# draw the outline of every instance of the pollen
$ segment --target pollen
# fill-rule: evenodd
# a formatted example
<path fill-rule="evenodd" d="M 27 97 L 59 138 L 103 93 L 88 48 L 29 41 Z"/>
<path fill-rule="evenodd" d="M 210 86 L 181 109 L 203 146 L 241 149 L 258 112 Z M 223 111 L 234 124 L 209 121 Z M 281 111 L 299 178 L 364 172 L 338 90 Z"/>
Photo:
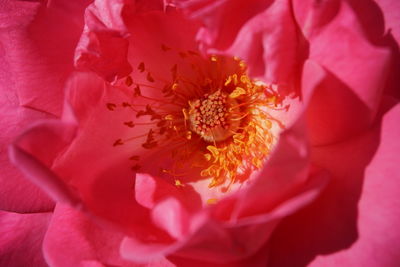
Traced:
<path fill-rule="evenodd" d="M 208 142 L 217 142 L 225 140 L 233 135 L 240 122 L 232 120 L 233 116 L 232 115 L 231 109 L 235 104 L 236 102 L 228 98 L 228 94 L 219 90 L 218 90 L 210 94 L 205 94 L 201 99 L 197 99 L 189 102 L 189 118 L 190 128 L 203 139 Z"/>
<path fill-rule="evenodd" d="M 244 183 L 252 172 L 262 167 L 270 154 L 278 137 L 275 130 L 284 128 L 283 122 L 271 115 L 271 111 L 285 110 L 287 107 L 282 106 L 282 98 L 276 90 L 276 85 L 264 83 L 248 76 L 245 62 L 235 57 L 231 58 L 214 55 L 206 58 L 192 51 L 180 51 L 163 44 L 159 46 L 164 53 L 174 53 L 179 58 L 187 63 L 184 67 L 190 66 L 191 71 L 181 71 L 182 66 L 174 62 L 165 69 L 170 70 L 171 76 L 159 78 L 144 61 L 138 65 L 139 75 L 143 75 L 140 82 L 128 75 L 120 85 L 128 88 L 132 91 L 131 98 L 120 104 L 106 103 L 106 108 L 115 113 L 118 107 L 132 109 L 132 117 L 120 122 L 136 134 L 128 138 L 116 138 L 113 146 L 126 146 L 133 140 L 142 140 L 141 149 L 168 151 L 173 164 L 169 166 L 158 166 L 162 170 L 160 174 L 170 178 L 171 183 L 180 188 L 195 178 L 199 180 L 208 180 L 208 188 L 228 192 L 232 185 Z M 137 156 L 132 156 L 137 162 L 131 169 L 138 172 L 143 165 Z M 208 199 L 209 204 L 217 202 L 213 199 Z"/>

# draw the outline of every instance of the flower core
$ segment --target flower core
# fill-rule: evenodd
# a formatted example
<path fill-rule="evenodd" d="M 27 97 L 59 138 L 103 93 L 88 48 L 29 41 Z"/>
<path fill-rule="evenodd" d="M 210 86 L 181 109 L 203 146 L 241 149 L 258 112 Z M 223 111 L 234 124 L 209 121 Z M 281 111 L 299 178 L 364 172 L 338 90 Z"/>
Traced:
<path fill-rule="evenodd" d="M 218 56 L 212 56 L 207 59 L 192 51 L 185 52 L 177 51 L 185 63 L 179 67 L 190 68 L 180 71 L 177 63 L 170 67 L 170 80 L 158 77 L 146 67 L 142 61 L 137 68 L 147 82 L 140 82 L 127 77 L 124 86 L 133 87 L 131 100 L 120 105 L 125 108 L 131 108 L 137 121 L 125 121 L 125 125 L 131 128 L 138 126 L 147 133 L 141 134 L 125 139 L 116 139 L 114 146 L 125 144 L 134 139 L 140 138 L 144 140 L 141 146 L 145 149 L 159 149 L 167 152 L 172 162 L 168 167 L 160 167 L 160 173 L 173 177 L 175 186 L 185 186 L 187 176 L 193 178 L 195 172 L 200 179 L 209 179 L 208 188 L 220 187 L 222 192 L 228 191 L 232 184 L 244 182 L 254 170 L 259 169 L 271 151 L 277 137 L 272 128 L 283 128 L 282 123 L 271 115 L 270 111 L 283 109 L 279 96 L 273 86 L 251 79 L 247 74 L 247 67 L 241 59 Z M 112 103 L 106 105 L 111 111 L 119 105 Z M 141 167 L 139 162 L 132 167 L 134 171 L 139 171 Z M 140 161 L 139 155 L 132 155 L 131 160 Z M 162 49 L 168 53 L 170 49 L 163 45 Z"/>
<path fill-rule="evenodd" d="M 218 90 L 210 94 L 205 94 L 203 98 L 194 100 L 193 102 L 189 102 L 190 107 L 189 112 L 189 120 L 191 130 L 202 137 L 206 142 L 217 142 L 225 140 L 234 134 L 240 124 L 239 120 L 234 120 L 234 113 L 233 109 L 237 102 L 230 98 L 229 98 L 227 93 Z M 239 112 L 238 107 L 235 111 Z"/>

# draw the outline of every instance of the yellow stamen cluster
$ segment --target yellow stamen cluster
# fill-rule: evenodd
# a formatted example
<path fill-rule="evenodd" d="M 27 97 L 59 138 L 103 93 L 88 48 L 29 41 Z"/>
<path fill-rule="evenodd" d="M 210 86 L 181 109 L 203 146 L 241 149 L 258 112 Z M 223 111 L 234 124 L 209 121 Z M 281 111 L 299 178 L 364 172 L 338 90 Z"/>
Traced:
<path fill-rule="evenodd" d="M 212 187 L 224 184 L 228 179 L 229 183 L 223 190 L 229 189 L 230 185 L 250 171 L 260 168 L 264 160 L 269 154 L 272 148 L 274 141 L 274 137 L 271 130 L 272 126 L 271 118 L 267 112 L 267 109 L 275 104 L 268 99 L 265 94 L 265 86 L 256 85 L 247 75 L 243 74 L 238 77 L 236 73 L 226 78 L 225 85 L 226 89 L 231 88 L 229 97 L 235 99 L 235 105 L 229 108 L 229 112 L 233 112 L 236 109 L 235 113 L 239 113 L 239 117 L 234 117 L 240 121 L 240 125 L 236 126 L 232 134 L 231 140 L 222 144 L 209 145 L 206 147 L 209 152 L 204 154 L 206 160 L 210 163 L 209 167 L 200 172 L 202 177 L 213 177 L 208 187 Z"/>
<path fill-rule="evenodd" d="M 190 109 L 189 110 L 189 122 L 192 130 L 207 142 L 215 142 L 222 141 L 233 135 L 234 130 L 233 127 L 238 125 L 238 123 L 232 120 L 232 113 L 228 111 L 234 102 L 228 99 L 228 94 L 219 90 L 218 90 L 211 94 L 205 94 L 202 99 L 198 99 L 189 102 Z"/>
<path fill-rule="evenodd" d="M 138 122 L 130 121 L 123 123 L 132 129 L 138 125 L 145 125 L 146 133 L 125 140 L 119 139 L 113 145 L 121 145 L 132 139 L 144 138 L 143 149 L 170 149 L 172 158 L 174 162 L 170 169 L 162 169 L 163 174 L 172 176 L 176 187 L 183 187 L 185 183 L 185 172 L 189 171 L 192 177 L 192 169 L 198 169 L 199 179 L 210 179 L 209 188 L 221 186 L 221 191 L 226 192 L 234 182 L 244 182 L 251 172 L 261 167 L 265 159 L 270 153 L 275 141 L 275 136 L 271 130 L 275 122 L 281 127 L 281 123 L 268 113 L 270 109 L 277 109 L 279 96 L 270 86 L 254 81 L 247 76 L 245 63 L 237 58 L 227 60 L 218 56 L 211 56 L 208 60 L 204 59 L 197 53 L 188 53 L 183 58 L 189 61 L 191 57 L 195 57 L 197 61 L 202 59 L 203 69 L 195 64 L 191 64 L 196 75 L 189 77 L 180 73 L 176 64 L 171 67 L 171 82 L 166 83 L 162 90 L 150 84 L 139 84 L 129 77 L 126 82 L 126 86 L 134 85 L 133 97 L 145 99 L 149 102 L 144 109 L 138 110 L 134 103 L 123 102 L 122 106 L 132 108 L 138 118 L 145 116 L 149 116 L 149 122 Z M 148 71 L 143 61 L 138 67 L 139 71 L 144 73 L 146 80 L 150 83 L 154 83 L 157 78 Z M 155 98 L 149 96 L 139 87 L 145 87 L 149 90 L 159 90 L 163 96 Z M 116 104 L 108 103 L 106 107 L 112 111 L 118 108 Z M 230 64 L 230 72 L 225 72 L 224 64 Z M 205 70 L 212 70 L 219 75 L 207 74 Z M 138 161 L 139 157 L 133 156 L 130 158 Z M 171 53 L 171 48 L 163 52 Z M 141 166 L 136 164 L 135 171 Z M 178 55 L 184 53 L 178 50 Z"/>

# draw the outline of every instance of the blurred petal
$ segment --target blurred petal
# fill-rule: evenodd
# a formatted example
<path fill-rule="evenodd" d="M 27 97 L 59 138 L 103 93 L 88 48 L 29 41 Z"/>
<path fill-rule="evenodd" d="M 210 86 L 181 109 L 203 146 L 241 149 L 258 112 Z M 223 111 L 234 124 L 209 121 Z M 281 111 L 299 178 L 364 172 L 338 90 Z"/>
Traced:
<path fill-rule="evenodd" d="M 189 232 L 189 225 L 188 219 L 189 217 L 187 213 L 180 202 L 175 199 L 171 197 L 156 205 L 152 211 L 152 217 L 155 224 L 162 229 L 166 230 L 170 236 L 179 239 L 185 237 Z"/>
<path fill-rule="evenodd" d="M 0 266 L 31 266 L 46 267 L 47 265 L 43 257 L 42 250 L 42 242 L 51 217 L 51 213 L 22 214 L 0 211 Z"/>
<path fill-rule="evenodd" d="M 390 67 L 391 72 L 389 76 L 385 91 L 392 96 L 397 97 L 395 98 L 400 99 L 400 47 L 399 49 L 400 43 L 400 2 L 395 0 L 379 0 L 372 2 L 380 6 L 382 14 L 380 15 L 384 17 L 385 25 L 385 31 L 387 42 L 391 46 L 392 50 L 392 64 Z M 374 17 L 370 14 L 366 14 L 365 17 L 367 21 Z M 359 6 L 363 5 L 361 2 Z M 369 20 L 370 24 L 373 23 Z"/>
<path fill-rule="evenodd" d="M 400 2 L 396 0 L 376 0 L 375 2 L 382 10 L 385 22 L 385 28 L 386 30 L 391 32 L 396 40 L 398 45 L 400 45 L 400 12 L 399 14 L 400 6 Z"/>
<path fill-rule="evenodd" d="M 209 267 L 241 267 L 245 266 L 258 267 L 264 267 L 267 261 L 268 255 L 268 246 L 263 246 L 257 253 L 245 259 L 239 261 L 220 263 L 211 263 L 204 259 L 196 260 L 188 258 L 184 258 L 173 256 L 168 257 L 169 260 L 177 266 L 181 266 L 202 267 L 206 266 Z"/>

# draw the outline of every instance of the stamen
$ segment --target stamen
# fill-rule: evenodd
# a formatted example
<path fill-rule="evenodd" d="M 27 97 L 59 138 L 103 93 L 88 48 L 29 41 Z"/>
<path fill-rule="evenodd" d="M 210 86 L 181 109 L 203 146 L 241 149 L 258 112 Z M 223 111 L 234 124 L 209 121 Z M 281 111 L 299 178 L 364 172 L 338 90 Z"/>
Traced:
<path fill-rule="evenodd" d="M 186 62 L 193 74 L 183 74 L 181 65 L 175 64 L 168 66 L 171 72 L 169 79 L 158 77 L 145 66 L 145 62 L 139 62 L 138 69 L 144 79 L 151 84 L 138 83 L 129 76 L 122 83 L 128 87 L 135 85 L 132 91 L 132 99 L 121 104 L 122 108 L 129 107 L 133 112 L 132 116 L 121 123 L 136 131 L 143 129 L 146 133 L 114 141 L 113 146 L 119 146 L 135 139 L 144 139 L 140 146 L 146 149 L 161 149 L 169 151 L 173 161 L 171 169 L 162 169 L 162 175 L 172 176 L 175 186 L 184 188 L 188 176 L 193 177 L 193 171 L 198 169 L 198 179 L 209 179 L 209 189 L 218 188 L 223 192 L 229 191 L 235 183 L 243 183 L 244 179 L 237 176 L 261 168 L 276 141 L 276 137 L 271 130 L 274 126 L 284 128 L 284 124 L 271 115 L 268 110 L 285 110 L 289 106 L 282 106 L 282 99 L 272 86 L 251 79 L 246 73 L 247 65 L 238 58 L 229 58 L 213 55 L 206 60 L 196 51 L 179 51 L 164 44 L 160 44 L 162 51 L 175 54 Z M 113 103 L 107 103 L 106 108 L 114 112 L 118 106 Z M 133 155 L 129 159 L 140 163 L 140 156 Z M 210 198 L 206 202 L 213 205 L 218 199 Z M 142 168 L 138 163 L 131 168 L 136 171 Z M 141 97 L 140 101 L 134 100 Z M 141 87 L 147 89 L 142 91 Z"/>

